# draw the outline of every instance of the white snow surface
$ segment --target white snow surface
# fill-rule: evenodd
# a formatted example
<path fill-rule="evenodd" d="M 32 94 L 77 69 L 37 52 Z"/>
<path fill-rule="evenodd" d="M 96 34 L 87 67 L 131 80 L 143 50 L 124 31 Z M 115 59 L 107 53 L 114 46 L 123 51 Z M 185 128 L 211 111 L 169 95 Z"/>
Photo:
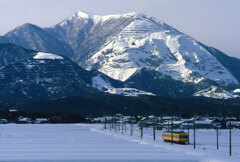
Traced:
<path fill-rule="evenodd" d="M 96 76 L 92 78 L 92 87 L 97 88 L 98 90 L 112 94 L 117 94 L 127 96 L 131 96 L 148 95 L 156 95 L 154 94 L 153 93 L 140 90 L 133 88 L 115 88 L 109 83 L 99 76 Z"/>
<path fill-rule="evenodd" d="M 106 89 L 111 89 L 115 88 L 111 86 L 111 84 L 106 81 L 99 76 L 96 76 L 92 78 L 92 85 L 95 89 L 96 88 L 101 91 L 104 91 L 104 87 Z"/>
<path fill-rule="evenodd" d="M 98 70 L 115 79 L 125 81 L 138 70 L 142 68 L 146 68 L 160 72 L 171 77 L 176 80 L 180 80 L 186 82 L 194 82 L 196 84 L 205 79 L 210 79 L 219 82 L 239 84 L 237 80 L 218 60 L 194 39 L 182 33 L 162 22 L 155 19 L 156 18 L 148 17 L 144 14 L 132 13 L 127 13 L 129 14 L 102 16 L 92 16 L 92 19 L 99 21 L 104 21 L 115 18 L 132 16 L 135 19 L 128 25 L 116 36 L 114 40 L 109 43 L 85 62 L 86 67 L 85 68 L 90 70 L 97 67 L 93 65 L 99 65 Z"/>
<path fill-rule="evenodd" d="M 240 93 L 240 89 L 236 89 L 232 92 L 236 93 Z"/>
<path fill-rule="evenodd" d="M 63 57 L 61 56 L 50 53 L 39 52 L 32 58 L 37 59 L 54 59 L 52 60 L 57 59 L 63 59 Z"/>
<path fill-rule="evenodd" d="M 232 129 L 232 156 L 228 156 L 228 130 L 219 130 L 219 150 L 216 149 L 216 134 L 215 130 L 196 130 L 196 150 L 193 149 L 193 133 L 190 129 L 190 145 L 181 145 L 168 143 L 164 143 L 161 139 L 162 130 L 156 130 L 156 141 L 153 140 L 152 135 L 152 129 L 150 128 L 142 130 L 144 133 L 142 141 L 140 138 L 140 130 L 135 126 L 133 136 L 130 136 L 128 126 L 127 128 L 127 132 L 122 135 L 121 132 L 117 132 L 108 130 L 103 131 L 102 125 L 84 124 L 17 124 L 6 124 L 1 126 L 0 147 L 0 161 L 55 161 L 96 161 L 100 162 L 113 161 L 138 161 L 155 162 L 153 161 L 184 162 L 188 161 L 195 162 L 202 161 L 215 162 L 223 162 L 227 161 L 235 162 L 239 162 L 240 154 L 239 130 Z"/>
<path fill-rule="evenodd" d="M 204 89 L 195 93 L 194 96 L 201 96 L 215 98 L 222 99 L 226 99 L 239 97 L 238 95 L 234 95 L 235 92 L 233 93 L 223 90 L 220 90 L 220 92 L 217 92 L 218 88 L 214 86 L 209 87 L 211 88 Z"/>

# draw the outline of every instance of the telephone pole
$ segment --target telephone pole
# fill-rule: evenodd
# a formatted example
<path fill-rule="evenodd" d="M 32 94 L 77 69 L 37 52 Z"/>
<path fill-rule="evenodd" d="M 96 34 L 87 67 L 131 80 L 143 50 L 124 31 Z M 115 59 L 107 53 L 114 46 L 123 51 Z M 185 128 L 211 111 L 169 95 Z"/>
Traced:
<path fill-rule="evenodd" d="M 105 117 L 104 124 L 104 128 L 106 131 L 106 119 Z"/>
<path fill-rule="evenodd" d="M 218 124 L 216 128 L 217 138 L 217 151 L 219 149 L 219 145 L 218 134 Z"/>
<path fill-rule="evenodd" d="M 122 135 L 123 133 L 123 114 L 122 116 Z"/>
<path fill-rule="evenodd" d="M 124 124 L 125 126 L 125 134 L 127 129 L 127 124 L 125 120 Z"/>
<path fill-rule="evenodd" d="M 130 134 L 132 137 L 133 133 L 133 125 L 131 120 L 130 127 Z"/>
<path fill-rule="evenodd" d="M 112 128 L 112 116 L 109 123 L 110 125 L 110 132 Z"/>
<path fill-rule="evenodd" d="M 193 122 L 194 126 L 194 150 L 196 148 L 196 144 L 195 133 L 195 115 L 194 118 L 194 124 Z"/>
<path fill-rule="evenodd" d="M 115 122 L 114 120 L 115 124 L 114 122 L 115 126 L 115 132 L 117 132 L 117 117 L 115 115 Z"/>
<path fill-rule="evenodd" d="M 229 124 L 229 155 L 231 156 L 232 155 L 231 144 L 231 117 L 230 115 Z"/>
<path fill-rule="evenodd" d="M 156 137 L 155 132 L 155 126 L 156 120 L 155 122 L 155 117 L 154 115 L 154 119 L 153 130 L 153 138 L 155 142 Z"/>
<path fill-rule="evenodd" d="M 171 139 L 172 142 L 172 146 L 173 144 L 173 115 L 171 118 L 171 137 L 172 141 Z"/>
<path fill-rule="evenodd" d="M 188 123 L 188 145 L 190 143 L 189 140 L 189 120 Z"/>

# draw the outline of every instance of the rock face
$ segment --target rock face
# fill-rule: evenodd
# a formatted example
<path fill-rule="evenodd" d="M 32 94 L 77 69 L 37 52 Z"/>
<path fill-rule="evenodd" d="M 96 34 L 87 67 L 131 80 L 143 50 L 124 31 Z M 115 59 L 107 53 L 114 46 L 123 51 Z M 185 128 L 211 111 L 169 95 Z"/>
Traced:
<path fill-rule="evenodd" d="M 230 57 L 215 49 L 204 45 L 187 35 L 162 22 L 143 14 L 131 13 L 116 15 L 101 16 L 78 12 L 60 23 L 54 26 L 47 28 L 41 28 L 30 24 L 26 24 L 11 31 L 4 36 L 0 37 L 0 42 L 8 42 L 17 44 L 29 49 L 53 53 L 65 56 L 82 67 L 87 70 L 96 70 L 101 72 L 114 79 L 124 82 L 122 86 L 117 90 L 102 81 L 98 78 L 93 79 L 95 88 L 102 90 L 105 86 L 105 91 L 120 94 L 125 94 L 121 90 L 131 89 L 132 94 L 137 91 L 140 95 L 142 90 L 146 94 L 151 94 L 175 97 L 194 96 L 204 96 L 220 98 L 238 97 L 232 92 L 240 86 L 240 74 L 238 70 L 240 66 L 240 59 Z"/>

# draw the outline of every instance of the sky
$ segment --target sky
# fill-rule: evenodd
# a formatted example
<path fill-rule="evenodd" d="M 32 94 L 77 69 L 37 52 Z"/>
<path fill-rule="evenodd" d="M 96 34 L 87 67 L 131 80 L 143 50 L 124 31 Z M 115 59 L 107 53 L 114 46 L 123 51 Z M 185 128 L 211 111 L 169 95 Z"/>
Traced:
<path fill-rule="evenodd" d="M 191 36 L 197 40 L 205 44 L 216 48 L 231 56 L 240 58 L 240 0 L 0 0 L 0 35 L 3 35 L 16 27 L 25 23 L 31 23 L 42 27 L 46 27 L 54 25 L 60 22 L 74 13 L 78 11 L 84 11 L 89 13 L 101 15 L 126 13 L 129 12 L 138 12 L 143 13 L 149 16 L 152 16 L 164 22 L 182 32 Z"/>

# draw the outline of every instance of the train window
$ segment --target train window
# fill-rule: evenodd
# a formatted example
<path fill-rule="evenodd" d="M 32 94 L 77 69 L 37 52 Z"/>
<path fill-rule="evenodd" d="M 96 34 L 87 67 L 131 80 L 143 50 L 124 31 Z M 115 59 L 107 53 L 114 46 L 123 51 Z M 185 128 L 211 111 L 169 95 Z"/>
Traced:
<path fill-rule="evenodd" d="M 188 136 L 184 135 L 180 135 L 180 138 L 188 138 Z"/>

